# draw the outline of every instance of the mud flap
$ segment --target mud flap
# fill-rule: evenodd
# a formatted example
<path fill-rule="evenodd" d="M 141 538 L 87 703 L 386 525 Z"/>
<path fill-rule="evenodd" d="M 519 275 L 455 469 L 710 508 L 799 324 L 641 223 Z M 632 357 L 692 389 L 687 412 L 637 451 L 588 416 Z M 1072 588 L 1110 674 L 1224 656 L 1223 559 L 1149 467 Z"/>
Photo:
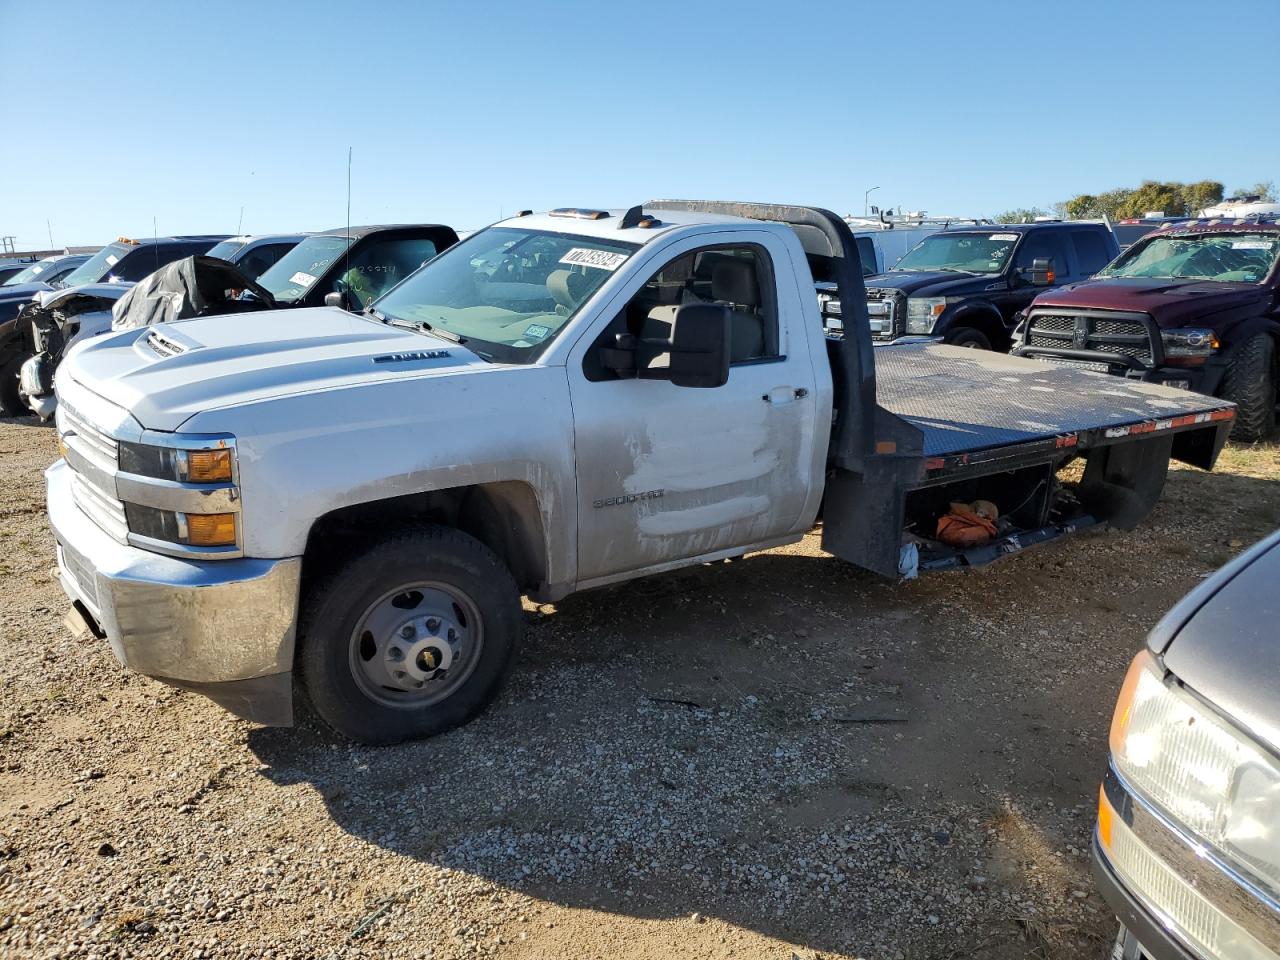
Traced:
<path fill-rule="evenodd" d="M 1172 459 L 1206 470 L 1211 470 L 1229 437 L 1233 424 L 1231 420 L 1214 426 L 1180 433 L 1175 435 L 1171 453 Z"/>
<path fill-rule="evenodd" d="M 822 548 L 843 560 L 887 577 L 904 576 L 902 544 L 907 492 L 923 477 L 922 434 L 915 426 L 878 407 L 875 412 L 875 435 L 878 449 L 877 455 L 867 458 L 859 471 L 834 468 L 828 476 L 823 509 Z"/>
<path fill-rule="evenodd" d="M 1152 510 L 1164 487 L 1173 446 L 1174 437 L 1159 437 L 1145 440 L 1095 448 L 1088 453 L 1084 476 L 1076 493 L 1085 509 L 1096 518 L 1120 529 L 1131 529 L 1144 519 Z"/>

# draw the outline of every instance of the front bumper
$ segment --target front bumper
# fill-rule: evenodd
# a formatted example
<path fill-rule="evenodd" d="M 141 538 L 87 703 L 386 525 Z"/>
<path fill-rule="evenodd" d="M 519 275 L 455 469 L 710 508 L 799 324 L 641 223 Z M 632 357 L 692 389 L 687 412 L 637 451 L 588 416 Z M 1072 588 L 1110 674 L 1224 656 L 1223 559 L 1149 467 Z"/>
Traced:
<path fill-rule="evenodd" d="M 60 460 L 46 471 L 48 516 L 57 542 L 58 575 L 66 595 L 101 628 L 119 662 L 136 672 L 202 693 L 237 715 L 271 726 L 292 723 L 291 680 L 301 567 L 301 558 L 196 560 L 164 556 L 117 542 L 80 511 L 71 494 L 71 469 Z"/>
<path fill-rule="evenodd" d="M 1010 352 L 1015 356 L 1081 367 L 1141 381 L 1172 386 L 1208 395 L 1216 395 L 1226 368 L 1226 359 L 1220 355 L 1210 356 L 1203 366 L 1195 367 L 1165 366 L 1152 367 L 1117 362 L 1115 356 L 1097 351 L 1058 349 L 1017 345 Z"/>
<path fill-rule="evenodd" d="M 1268 960 L 1280 956 L 1280 907 L 1271 896 L 1184 832 L 1127 786 L 1111 768 L 1101 789 L 1099 826 L 1093 844 L 1092 869 L 1100 892 L 1123 925 L 1112 956 L 1117 960 Z"/>

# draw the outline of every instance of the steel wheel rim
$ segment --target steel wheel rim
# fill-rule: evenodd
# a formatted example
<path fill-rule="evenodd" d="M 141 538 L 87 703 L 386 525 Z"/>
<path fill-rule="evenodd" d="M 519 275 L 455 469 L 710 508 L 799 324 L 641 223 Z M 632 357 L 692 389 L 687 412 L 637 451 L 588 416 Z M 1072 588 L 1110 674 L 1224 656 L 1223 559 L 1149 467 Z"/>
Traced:
<path fill-rule="evenodd" d="M 413 709 L 440 703 L 455 692 L 474 673 L 483 644 L 483 626 L 479 611 L 469 596 L 451 585 L 435 581 L 415 581 L 395 587 L 370 604 L 358 619 L 349 641 L 349 669 L 361 694 L 380 705 L 398 709 Z"/>

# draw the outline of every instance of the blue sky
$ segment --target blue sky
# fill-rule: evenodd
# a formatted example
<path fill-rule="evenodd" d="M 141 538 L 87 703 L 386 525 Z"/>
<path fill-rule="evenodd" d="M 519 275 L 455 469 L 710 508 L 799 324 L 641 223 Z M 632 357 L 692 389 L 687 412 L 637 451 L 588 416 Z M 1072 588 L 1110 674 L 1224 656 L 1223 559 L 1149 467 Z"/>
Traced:
<path fill-rule="evenodd" d="M 878 185 L 871 202 L 944 214 L 985 215 L 1152 179 L 1222 179 L 1228 188 L 1280 178 L 1280 127 L 1274 118 L 1274 52 L 1280 48 L 1280 0 L 1238 0 L 1231 4 L 1075 0 L 1071 4 L 944 2 L 572 2 L 398 3 L 386 2 L 189 2 L 0 0 L 0 79 L 8 114 L 0 160 L 0 234 L 16 234 L 20 246 L 44 246 L 48 218 L 56 244 L 104 242 L 122 234 L 190 232 L 233 232 L 244 206 L 243 229 L 254 232 L 328 228 L 344 220 L 347 147 L 354 148 L 352 222 L 437 221 L 474 228 L 525 206 L 628 205 L 661 195 L 813 203 L 844 213 L 862 210 L 864 190 Z"/>

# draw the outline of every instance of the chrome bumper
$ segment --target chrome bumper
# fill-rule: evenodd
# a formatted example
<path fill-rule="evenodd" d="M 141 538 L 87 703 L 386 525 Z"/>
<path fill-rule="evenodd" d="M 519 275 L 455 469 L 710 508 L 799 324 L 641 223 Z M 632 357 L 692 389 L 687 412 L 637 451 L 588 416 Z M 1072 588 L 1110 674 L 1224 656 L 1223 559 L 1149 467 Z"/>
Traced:
<path fill-rule="evenodd" d="M 60 460 L 46 471 L 48 516 L 57 542 L 59 579 L 66 594 L 96 620 L 119 661 L 133 671 L 200 692 L 242 717 L 276 725 L 292 722 L 290 693 L 301 566 L 301 558 L 196 560 L 165 556 L 121 543 L 109 536 L 78 508 L 71 495 L 72 470 Z"/>
<path fill-rule="evenodd" d="M 1122 958 L 1129 943 L 1137 955 L 1155 960 L 1183 960 L 1187 957 L 1230 960 L 1270 960 L 1280 956 L 1280 902 L 1182 830 L 1125 784 L 1112 767 L 1108 769 L 1099 803 L 1106 808 L 1095 833 L 1094 872 L 1102 894 L 1116 912 L 1125 930 L 1120 942 Z"/>

